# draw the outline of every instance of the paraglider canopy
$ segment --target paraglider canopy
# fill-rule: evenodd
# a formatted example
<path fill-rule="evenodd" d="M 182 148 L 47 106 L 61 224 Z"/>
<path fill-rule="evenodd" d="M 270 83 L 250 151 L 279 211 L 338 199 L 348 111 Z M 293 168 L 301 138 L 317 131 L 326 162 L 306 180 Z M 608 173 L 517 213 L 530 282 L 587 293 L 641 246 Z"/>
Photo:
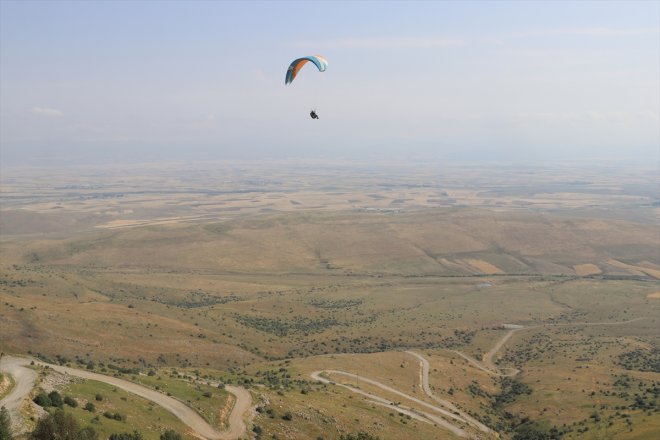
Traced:
<path fill-rule="evenodd" d="M 285 80 L 286 85 L 290 84 L 296 77 L 298 73 L 301 69 L 306 63 L 311 62 L 316 65 L 316 66 L 320 72 L 324 72 L 328 66 L 328 62 L 323 56 L 319 55 L 314 55 L 312 56 L 308 56 L 296 59 L 290 65 L 287 70 Z"/>

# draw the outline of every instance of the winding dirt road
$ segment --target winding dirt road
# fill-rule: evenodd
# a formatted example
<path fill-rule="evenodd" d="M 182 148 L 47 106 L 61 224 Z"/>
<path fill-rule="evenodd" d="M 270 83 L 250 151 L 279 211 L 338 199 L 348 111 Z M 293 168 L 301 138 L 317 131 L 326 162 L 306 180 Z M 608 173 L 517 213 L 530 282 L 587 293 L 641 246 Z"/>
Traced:
<path fill-rule="evenodd" d="M 456 435 L 465 438 L 469 437 L 467 432 L 461 428 L 436 415 L 410 407 L 401 405 L 392 401 L 352 386 L 331 381 L 320 374 L 330 374 L 343 375 L 364 382 L 369 383 L 384 390 L 409 400 L 460 422 L 466 422 L 464 419 L 443 409 L 401 392 L 381 383 L 362 376 L 358 376 L 354 374 L 338 370 L 321 370 L 310 373 L 310 375 L 313 379 L 326 384 L 334 384 L 345 388 L 355 393 L 368 397 L 372 402 L 380 405 L 397 409 L 397 411 L 411 416 L 411 417 L 424 422 L 437 424 L 450 431 Z"/>
<path fill-rule="evenodd" d="M 30 392 L 33 388 L 37 377 L 36 371 L 23 367 L 30 362 L 22 358 L 18 358 L 4 355 L 0 360 L 0 371 L 8 374 L 12 376 L 15 382 L 14 388 L 4 398 L 0 400 L 0 407 L 4 407 L 9 411 L 13 427 L 16 431 L 20 428 L 19 423 L 20 417 L 20 408 L 24 399 Z"/>
<path fill-rule="evenodd" d="M 449 401 L 440 398 L 433 393 L 429 384 L 429 374 L 430 366 L 428 360 L 418 353 L 410 351 L 405 352 L 417 358 L 420 362 L 420 385 L 425 394 L 429 397 L 450 410 L 454 413 L 458 413 L 465 421 L 477 429 L 485 433 L 491 434 L 495 434 L 495 432 L 474 418 L 462 411 Z"/>
<path fill-rule="evenodd" d="M 312 379 L 327 384 L 334 384 L 369 398 L 371 402 L 383 406 L 396 408 L 399 412 L 409 415 L 414 419 L 429 423 L 434 423 L 448 430 L 461 437 L 467 437 L 471 435 L 461 427 L 457 426 L 453 423 L 465 424 L 491 437 L 500 437 L 497 433 L 469 415 L 459 409 L 452 403 L 433 394 L 429 384 L 429 373 L 430 367 L 427 359 L 414 351 L 406 351 L 420 361 L 420 386 L 426 395 L 443 407 L 436 406 L 364 376 L 337 370 L 319 370 L 311 373 Z M 537 328 L 565 326 L 580 326 L 621 325 L 652 318 L 642 317 L 625 321 L 613 322 L 590 322 L 543 324 L 533 326 L 512 328 L 503 335 L 483 357 L 483 362 L 478 361 L 472 357 L 458 351 L 454 351 L 476 367 L 490 374 L 502 377 L 514 376 L 521 371 L 514 368 L 500 368 L 495 365 L 493 360 L 502 348 L 516 332 Z M 404 398 L 425 408 L 436 412 L 452 420 L 451 422 L 431 413 L 407 406 L 401 405 L 379 396 L 350 385 L 334 382 L 320 375 L 342 375 L 364 383 L 368 383 L 388 392 Z"/>
<path fill-rule="evenodd" d="M 40 364 L 47 365 L 55 371 L 75 377 L 103 382 L 144 398 L 157 404 L 173 414 L 194 431 L 198 436 L 211 440 L 235 440 L 245 435 L 247 431 L 244 416 L 252 402 L 250 393 L 246 389 L 227 385 L 225 389 L 235 397 L 236 401 L 229 418 L 229 429 L 225 431 L 218 431 L 206 422 L 198 413 L 178 400 L 146 387 L 119 378 L 63 366 L 40 363 Z M 35 371 L 25 367 L 31 363 L 29 359 L 8 356 L 4 356 L 0 362 L 0 370 L 5 371 L 13 376 L 16 382 L 16 388 L 0 402 L 0 406 L 4 405 L 16 414 L 22 403 L 34 386 L 35 380 L 37 375 Z"/>

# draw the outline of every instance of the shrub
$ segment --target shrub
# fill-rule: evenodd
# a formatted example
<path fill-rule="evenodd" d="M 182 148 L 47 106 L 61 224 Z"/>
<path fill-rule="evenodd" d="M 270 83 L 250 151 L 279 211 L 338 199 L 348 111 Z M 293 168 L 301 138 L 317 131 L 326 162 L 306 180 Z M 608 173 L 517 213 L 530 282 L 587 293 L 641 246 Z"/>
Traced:
<path fill-rule="evenodd" d="M 87 402 L 84 407 L 84 410 L 91 412 L 95 412 L 95 405 L 91 402 Z"/>
<path fill-rule="evenodd" d="M 125 416 L 119 413 L 112 413 L 107 411 L 103 413 L 103 416 L 107 418 L 112 420 L 123 421 L 125 420 Z"/>
<path fill-rule="evenodd" d="M 48 394 L 48 396 L 51 402 L 51 405 L 55 407 L 62 408 L 64 404 L 61 395 L 56 391 L 52 391 L 52 392 Z"/>
<path fill-rule="evenodd" d="M 160 436 L 160 440 L 182 440 L 182 436 L 180 434 L 173 430 L 169 430 L 165 432 Z"/>
<path fill-rule="evenodd" d="M 94 429 L 93 427 L 89 426 L 88 427 L 81 429 L 78 434 L 77 439 L 78 440 L 97 440 L 100 438 L 99 437 L 97 433 Z"/>
<path fill-rule="evenodd" d="M 561 435 L 556 432 L 556 430 L 548 430 L 534 422 L 528 422 L 521 425 L 515 429 L 515 433 L 512 440 L 551 440 L 560 439 Z"/>
<path fill-rule="evenodd" d="M 501 381 L 502 392 L 496 396 L 494 406 L 499 407 L 503 406 L 505 404 L 510 403 L 516 400 L 519 395 L 528 395 L 532 393 L 532 389 L 527 385 L 515 379 L 504 377 Z"/>
<path fill-rule="evenodd" d="M 9 413 L 4 406 L 0 410 L 0 440 L 11 440 L 12 438 L 11 421 Z"/>
<path fill-rule="evenodd" d="M 34 403 L 44 408 L 46 408 L 52 406 L 51 400 L 45 392 L 41 392 L 33 399 Z"/>
<path fill-rule="evenodd" d="M 139 431 L 135 430 L 134 429 L 133 433 L 125 433 L 115 434 L 117 433 L 110 435 L 110 436 L 108 440 L 143 440 L 143 437 Z"/>
<path fill-rule="evenodd" d="M 356 434 L 351 434 L 343 435 L 343 433 L 340 437 L 340 440 L 379 440 L 379 437 L 375 437 L 366 432 L 361 431 Z"/>
<path fill-rule="evenodd" d="M 64 404 L 65 404 L 73 408 L 77 407 L 78 405 L 77 401 L 71 397 L 69 396 L 65 396 L 63 400 Z"/>

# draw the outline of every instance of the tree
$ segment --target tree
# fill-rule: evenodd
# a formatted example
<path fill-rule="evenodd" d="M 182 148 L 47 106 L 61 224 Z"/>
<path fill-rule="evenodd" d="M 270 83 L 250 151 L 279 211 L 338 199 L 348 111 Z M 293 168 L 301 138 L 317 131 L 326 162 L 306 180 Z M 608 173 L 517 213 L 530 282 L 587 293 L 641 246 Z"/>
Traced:
<path fill-rule="evenodd" d="M 39 420 L 34 430 L 29 437 L 30 440 L 51 440 L 55 439 L 62 440 L 78 440 L 78 436 L 80 429 L 78 424 L 72 415 L 60 410 L 58 410 Z"/>
<path fill-rule="evenodd" d="M 180 434 L 173 430 L 169 430 L 160 435 L 160 440 L 182 440 L 182 436 Z"/>
<path fill-rule="evenodd" d="M 11 423 L 11 419 L 9 413 L 4 406 L 0 410 L 0 440 L 11 440 L 12 438 Z"/>

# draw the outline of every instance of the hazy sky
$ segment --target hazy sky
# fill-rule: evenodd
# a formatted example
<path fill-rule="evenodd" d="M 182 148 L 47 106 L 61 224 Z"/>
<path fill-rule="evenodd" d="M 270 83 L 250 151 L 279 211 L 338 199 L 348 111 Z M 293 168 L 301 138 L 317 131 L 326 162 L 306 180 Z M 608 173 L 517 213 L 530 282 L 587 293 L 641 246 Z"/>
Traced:
<path fill-rule="evenodd" d="M 0 158 L 5 164 L 65 161 L 184 159 L 196 160 L 255 157 L 397 157 L 513 160 L 603 158 L 627 160 L 660 160 L 660 1 L 553 1 L 328 2 L 24 1 L 0 0 Z M 319 53 L 329 60 L 328 70 L 322 74 L 308 64 L 291 86 L 284 86 L 285 71 L 292 58 Z M 321 120 L 311 120 L 307 112 L 314 106 Z"/>

